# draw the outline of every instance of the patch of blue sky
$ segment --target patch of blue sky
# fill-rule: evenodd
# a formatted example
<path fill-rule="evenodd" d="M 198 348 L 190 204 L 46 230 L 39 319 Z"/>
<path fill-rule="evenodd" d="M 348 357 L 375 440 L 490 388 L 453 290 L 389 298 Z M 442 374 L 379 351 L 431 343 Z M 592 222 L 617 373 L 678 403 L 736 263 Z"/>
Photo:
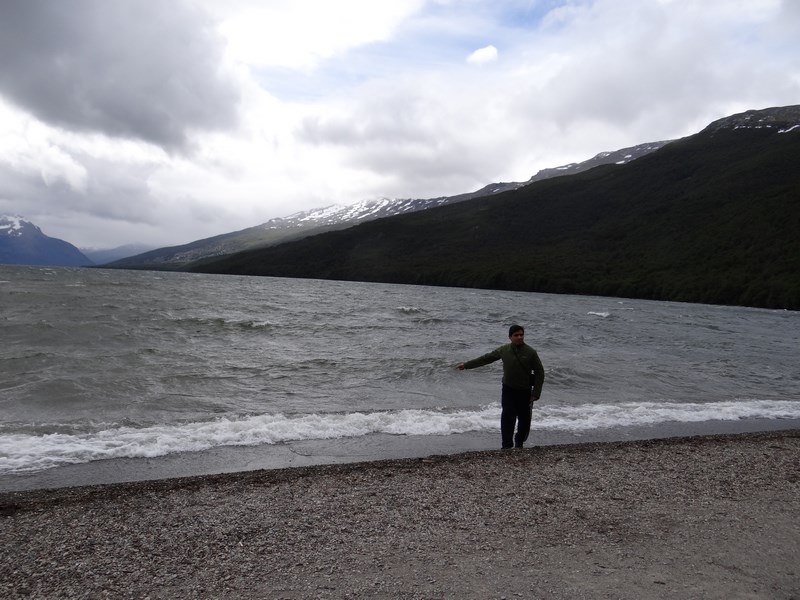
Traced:
<path fill-rule="evenodd" d="M 256 71 L 254 75 L 259 84 L 271 94 L 284 101 L 295 102 L 312 102 L 326 97 L 338 95 L 373 80 L 393 78 L 414 72 L 424 68 L 432 69 L 432 62 L 440 62 L 447 59 L 443 56 L 433 57 L 415 52 L 402 53 L 397 51 L 397 43 L 373 43 L 325 60 L 312 70 L 302 70 L 278 68 L 262 68 Z"/>
<path fill-rule="evenodd" d="M 312 70 L 300 70 L 277 68 L 263 68 L 256 70 L 253 74 L 261 86 L 279 99 L 287 101 L 313 101 L 320 98 L 339 93 L 372 80 L 407 76 L 414 73 L 433 73 L 444 70 L 450 73 L 459 68 L 466 68 L 466 59 L 474 51 L 489 45 L 502 46 L 502 38 L 492 25 L 472 28 L 458 27 L 435 27 L 416 21 L 400 29 L 391 40 L 367 44 L 330 58 L 323 61 Z"/>
<path fill-rule="evenodd" d="M 542 21 L 551 11 L 560 7 L 569 5 L 573 6 L 584 3 L 579 1 L 549 0 L 522 0 L 501 1 L 494 4 L 497 24 L 505 28 L 513 29 L 536 30 L 540 25 Z"/>
<path fill-rule="evenodd" d="M 431 2 L 421 11 L 401 24 L 390 40 L 366 44 L 322 61 L 312 70 L 297 70 L 277 68 L 262 68 L 253 73 L 260 84 L 273 95 L 284 101 L 311 102 L 333 95 L 337 95 L 370 81 L 405 76 L 416 73 L 435 73 L 443 70 L 450 74 L 461 68 L 468 68 L 467 59 L 474 51 L 493 45 L 498 51 L 498 60 L 503 61 L 504 51 L 513 54 L 516 47 L 526 44 L 540 27 L 542 19 L 554 8 L 583 4 L 583 0 L 499 0 L 492 2 L 481 0 L 462 0 L 455 2 Z"/>

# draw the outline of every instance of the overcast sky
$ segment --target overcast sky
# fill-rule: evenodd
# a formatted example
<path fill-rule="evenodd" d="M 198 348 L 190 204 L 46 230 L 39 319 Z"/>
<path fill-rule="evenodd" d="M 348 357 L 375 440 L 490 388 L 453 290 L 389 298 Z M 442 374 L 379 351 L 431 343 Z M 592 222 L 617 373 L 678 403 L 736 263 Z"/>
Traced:
<path fill-rule="evenodd" d="M 695 133 L 711 121 L 743 110 L 800 104 L 800 0 L 225 0 L 2 0 L 0 14 L 0 214 L 22 215 L 50 234 L 82 247 L 109 247 L 138 242 L 165 247 L 237 230 L 307 209 L 383 197 L 426 198 L 472 191 L 494 181 L 525 181 L 540 169 L 585 160 L 602 151 Z"/>

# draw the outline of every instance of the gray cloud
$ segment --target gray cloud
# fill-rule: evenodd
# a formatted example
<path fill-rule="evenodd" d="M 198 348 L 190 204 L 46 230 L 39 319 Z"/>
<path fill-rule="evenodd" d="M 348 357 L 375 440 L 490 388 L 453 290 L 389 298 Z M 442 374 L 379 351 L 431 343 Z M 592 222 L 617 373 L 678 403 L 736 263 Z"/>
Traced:
<path fill-rule="evenodd" d="M 306 118 L 297 132 L 299 139 L 315 145 L 337 147 L 344 163 L 351 167 L 367 170 L 380 176 L 380 187 L 376 194 L 405 197 L 417 195 L 448 195 L 470 191 L 491 181 L 490 176 L 500 170 L 507 160 L 503 137 L 487 135 L 491 125 L 487 125 L 480 99 L 470 99 L 465 104 L 457 98 L 466 96 L 462 87 L 449 87 L 446 83 L 438 84 L 430 79 L 416 87 L 409 82 L 397 86 L 378 84 L 364 88 L 336 113 Z"/>
<path fill-rule="evenodd" d="M 153 183 L 163 171 L 163 163 L 152 161 L 117 161 L 112 158 L 99 158 L 80 151 L 61 149 L 62 154 L 83 170 L 83 177 L 72 181 L 63 170 L 49 169 L 39 161 L 22 168 L 0 161 L 0 214 L 20 215 L 33 222 L 49 236 L 60 238 L 81 247 L 98 247 L 109 248 L 133 242 L 151 244 L 158 246 L 179 244 L 229 231 L 240 229 L 255 224 L 246 220 L 239 222 L 236 206 L 222 207 L 212 201 L 196 197 L 188 193 L 177 193 L 164 197 L 157 183 Z M 220 219 L 229 219 L 232 225 L 220 225 Z"/>
<path fill-rule="evenodd" d="M 85 189 L 76 189 L 59 177 L 46 182 L 40 173 L 18 171 L 0 162 L 0 214 L 18 214 L 35 223 L 48 235 L 66 240 L 80 247 L 87 246 L 114 247 L 132 241 L 162 245 L 165 237 L 162 229 L 167 222 L 170 229 L 169 238 L 177 243 L 197 238 L 192 232 L 203 227 L 193 215 L 186 214 L 185 203 L 167 205 L 154 195 L 148 184 L 148 178 L 153 174 L 153 165 L 122 165 L 109 161 L 76 156 L 86 169 Z"/>
<path fill-rule="evenodd" d="M 222 43 L 211 29 L 211 24 L 203 14 L 180 2 L 143 2 L 135 0 L 71 0 L 67 2 L 44 0 L 4 0 L 0 7 L 0 94 L 45 122 L 73 131 L 99 132 L 110 136 L 142 140 L 160 146 L 169 151 L 186 150 L 191 130 L 212 130 L 230 127 L 235 123 L 238 97 L 234 84 L 221 71 Z"/>
<path fill-rule="evenodd" d="M 63 214 L 90 214 L 99 218 L 145 224 L 156 224 L 159 219 L 158 203 L 148 189 L 147 180 L 152 168 L 123 166 L 111 162 L 84 158 L 83 163 L 88 175 L 85 189 L 77 190 L 61 178 L 48 182 L 38 173 L 20 172 L 0 163 L 0 212 L 20 214 L 35 221 L 41 215 L 53 213 L 55 206 Z"/>

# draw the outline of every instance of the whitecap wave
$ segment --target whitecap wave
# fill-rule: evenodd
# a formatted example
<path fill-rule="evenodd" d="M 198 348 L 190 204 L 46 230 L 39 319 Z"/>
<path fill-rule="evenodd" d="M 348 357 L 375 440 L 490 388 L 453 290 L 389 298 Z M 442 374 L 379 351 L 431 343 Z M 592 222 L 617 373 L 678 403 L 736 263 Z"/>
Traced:
<path fill-rule="evenodd" d="M 500 410 L 498 405 L 490 405 L 474 411 L 451 411 L 439 409 L 316 414 L 304 415 L 265 414 L 248 416 L 239 419 L 223 418 L 211 421 L 141 428 L 114 427 L 91 433 L 6 434 L 0 436 L 0 474 L 31 472 L 64 465 L 111 458 L 155 457 L 180 452 L 200 451 L 220 446 L 257 446 L 305 440 L 326 440 L 357 437 L 375 434 L 431 436 L 497 430 Z M 737 400 L 728 402 L 700 403 L 636 402 L 616 404 L 586 404 L 580 405 L 536 404 L 532 430 L 583 431 L 613 427 L 652 425 L 668 422 L 694 422 L 748 419 L 800 419 L 800 401 Z"/>

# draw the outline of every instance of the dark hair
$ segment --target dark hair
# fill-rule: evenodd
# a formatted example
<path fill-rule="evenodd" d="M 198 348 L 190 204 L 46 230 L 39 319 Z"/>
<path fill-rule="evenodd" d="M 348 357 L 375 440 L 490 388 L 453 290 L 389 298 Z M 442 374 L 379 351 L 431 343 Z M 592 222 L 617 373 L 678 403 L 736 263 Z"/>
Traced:
<path fill-rule="evenodd" d="M 513 325 L 509 328 L 509 337 L 510 337 L 515 333 L 518 331 L 522 331 L 524 334 L 524 327 L 521 326 L 517 324 Z"/>

